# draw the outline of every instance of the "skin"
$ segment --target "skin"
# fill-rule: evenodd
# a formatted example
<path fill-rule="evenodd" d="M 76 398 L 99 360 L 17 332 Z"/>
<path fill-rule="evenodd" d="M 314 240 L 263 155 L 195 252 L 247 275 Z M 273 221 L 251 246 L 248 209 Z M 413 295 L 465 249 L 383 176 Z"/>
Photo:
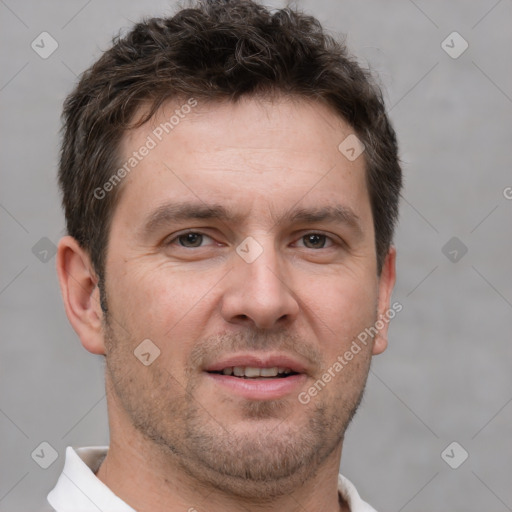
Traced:
<path fill-rule="evenodd" d="M 106 355 L 106 383 L 111 440 L 109 452 L 96 475 L 120 497 L 139 512 L 179 511 L 348 510 L 346 502 L 338 500 L 337 482 L 344 432 L 362 396 L 372 357 L 387 347 L 387 325 L 307 404 L 300 403 L 296 394 L 307 390 L 349 348 L 353 340 L 390 308 L 390 298 L 395 279 L 395 249 L 390 247 L 380 276 L 376 269 L 375 236 L 365 175 L 364 155 L 351 162 L 338 151 L 338 145 L 354 130 L 325 106 L 304 100 L 251 98 L 237 103 L 200 104 L 124 178 L 120 199 L 113 216 L 105 269 L 108 316 L 100 309 L 98 280 L 87 253 L 70 237 L 63 237 L 58 248 L 58 272 L 67 315 L 87 351 Z M 295 391 L 275 400 L 252 400 L 240 396 L 215 383 L 203 370 L 206 364 L 241 351 L 262 354 L 285 353 L 305 364 L 306 378 Z M 159 205 L 178 202 L 222 205 L 237 215 L 236 219 L 192 219 L 161 222 L 150 234 L 143 229 L 148 217 Z M 293 210 L 319 208 L 336 204 L 352 211 L 359 227 L 338 220 L 290 221 L 285 215 Z M 159 123 L 169 118 L 177 104 L 168 104 L 148 123 L 126 134 L 120 151 L 126 157 L 141 146 Z M 159 358 L 146 367 L 132 353 L 142 340 L 149 338 L 160 350 Z M 263 252 L 249 264 L 235 250 L 248 235 L 257 241 Z M 176 238 L 188 229 L 207 236 L 187 238 Z M 311 239 L 303 236 L 314 233 L 328 236 Z"/>

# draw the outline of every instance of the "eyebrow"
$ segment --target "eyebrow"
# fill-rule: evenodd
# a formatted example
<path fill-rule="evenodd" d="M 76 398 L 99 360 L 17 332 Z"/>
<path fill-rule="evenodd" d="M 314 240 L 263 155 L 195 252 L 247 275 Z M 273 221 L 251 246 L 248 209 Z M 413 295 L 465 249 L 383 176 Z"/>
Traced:
<path fill-rule="evenodd" d="M 292 223 L 302 222 L 308 224 L 312 224 L 322 222 L 330 222 L 344 224 L 348 225 L 351 228 L 359 235 L 363 235 L 363 230 L 361 226 L 359 217 L 351 208 L 341 205 L 335 205 L 317 208 L 302 208 L 295 210 L 293 210 L 284 216 L 284 219 Z"/>
<path fill-rule="evenodd" d="M 170 224 L 190 220 L 206 220 L 215 219 L 226 222 L 230 221 L 235 222 L 241 220 L 241 216 L 235 216 L 223 206 L 215 204 L 209 205 L 202 203 L 196 203 L 186 202 L 184 203 L 166 203 L 156 208 L 148 217 L 142 229 L 143 234 L 153 233 L 160 228 Z"/>
<path fill-rule="evenodd" d="M 163 204 L 150 213 L 142 227 L 141 234 L 145 235 L 150 234 L 170 224 L 192 220 L 210 220 L 214 219 L 223 222 L 237 224 L 242 222 L 245 216 L 240 214 L 236 214 L 222 205 L 190 202 L 172 203 Z M 348 225 L 358 236 L 364 234 L 358 216 L 351 208 L 338 204 L 328 206 L 315 208 L 293 208 L 279 217 L 273 215 L 275 222 L 274 226 L 280 223 L 286 222 L 292 224 L 300 223 L 311 224 L 323 222 L 329 222 Z"/>

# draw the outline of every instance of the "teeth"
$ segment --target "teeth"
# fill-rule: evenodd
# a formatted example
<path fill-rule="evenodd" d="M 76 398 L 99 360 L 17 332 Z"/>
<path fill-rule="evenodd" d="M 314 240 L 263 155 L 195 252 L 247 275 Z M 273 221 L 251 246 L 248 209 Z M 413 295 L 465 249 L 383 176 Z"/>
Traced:
<path fill-rule="evenodd" d="M 222 375 L 233 375 L 239 377 L 255 378 L 260 377 L 275 377 L 281 374 L 287 375 L 292 373 L 292 369 L 281 367 L 261 368 L 253 367 L 227 367 L 222 370 Z"/>
<path fill-rule="evenodd" d="M 251 378 L 256 377 L 260 377 L 261 375 L 261 369 L 253 367 L 245 367 L 245 376 Z M 242 367 L 242 373 L 244 369 Z"/>
<path fill-rule="evenodd" d="M 244 376 L 245 375 L 243 367 L 234 367 L 233 370 L 235 376 L 240 377 Z"/>
<path fill-rule="evenodd" d="M 278 375 L 278 371 L 279 369 L 275 367 L 271 368 L 263 368 L 259 369 L 259 375 L 265 377 L 274 377 Z M 247 374 L 247 368 L 246 370 L 246 376 Z"/>

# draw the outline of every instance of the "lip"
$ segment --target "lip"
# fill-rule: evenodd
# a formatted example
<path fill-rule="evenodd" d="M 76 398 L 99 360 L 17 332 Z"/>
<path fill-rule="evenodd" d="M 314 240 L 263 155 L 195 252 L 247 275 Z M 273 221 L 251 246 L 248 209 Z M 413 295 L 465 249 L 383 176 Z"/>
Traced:
<path fill-rule="evenodd" d="M 241 353 L 224 358 L 209 365 L 203 370 L 206 376 L 215 384 L 221 387 L 232 395 L 236 395 L 249 400 L 274 400 L 286 397 L 292 393 L 298 393 L 308 379 L 306 365 L 285 354 L 259 354 Z M 245 367 L 268 368 L 278 367 L 291 369 L 295 374 L 280 378 L 264 378 L 246 379 L 233 376 L 209 372 L 219 372 L 228 367 L 237 367 Z"/>
<path fill-rule="evenodd" d="M 307 379 L 305 374 L 297 374 L 282 378 L 271 378 L 247 379 L 231 376 L 214 373 L 209 373 L 205 372 L 205 375 L 215 383 L 226 390 L 232 395 L 234 394 L 249 400 L 274 400 L 286 397 L 292 393 L 298 394 L 301 387 L 303 387 Z"/>
<path fill-rule="evenodd" d="M 293 358 L 285 354 L 255 354 L 243 353 L 224 358 L 209 365 L 203 370 L 206 372 L 218 372 L 228 367 L 246 367 L 267 368 L 278 367 L 291 369 L 294 373 L 303 374 L 307 373 L 307 369 L 305 365 Z"/>

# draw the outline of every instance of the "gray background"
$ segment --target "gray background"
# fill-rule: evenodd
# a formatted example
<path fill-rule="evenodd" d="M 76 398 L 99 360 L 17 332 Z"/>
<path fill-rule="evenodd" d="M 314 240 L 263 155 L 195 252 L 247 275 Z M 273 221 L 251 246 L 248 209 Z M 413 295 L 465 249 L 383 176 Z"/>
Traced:
<path fill-rule="evenodd" d="M 393 299 L 403 303 L 403 310 L 392 323 L 389 350 L 374 360 L 365 400 L 346 438 L 341 471 L 355 482 L 362 496 L 380 511 L 512 511 L 512 340 L 511 201 L 504 196 L 512 185 L 511 121 L 512 117 L 512 0 L 448 1 L 299 1 L 299 5 L 336 34 L 347 34 L 348 46 L 380 75 L 390 113 L 400 139 L 405 178 L 400 227 L 397 232 L 398 280 Z M 41 508 L 62 467 L 65 447 L 108 443 L 102 359 L 85 351 L 67 321 L 61 302 L 52 252 L 46 253 L 64 232 L 56 181 L 61 104 L 80 73 L 108 47 L 111 36 L 142 16 L 174 12 L 174 3 L 162 1 L 27 1 L 0 0 L 1 187 L 0 192 L 1 251 L 0 298 L 2 311 L 0 373 L 0 511 L 26 511 Z M 49 58 L 43 60 L 30 46 L 41 31 L 48 31 L 60 46 Z M 59 457 L 46 471 L 36 464 L 30 454 L 44 440 L 57 450 Z M 452 31 L 458 31 L 470 46 L 455 60 L 440 45 Z M 450 463 L 460 462 L 463 448 L 470 456 L 458 469 L 452 469 L 440 455 L 453 440 L 462 446 L 448 451 Z M 459 42 L 448 40 L 453 52 L 461 48 Z M 454 236 L 456 245 L 441 249 Z M 469 251 L 460 259 L 462 243 Z"/>

